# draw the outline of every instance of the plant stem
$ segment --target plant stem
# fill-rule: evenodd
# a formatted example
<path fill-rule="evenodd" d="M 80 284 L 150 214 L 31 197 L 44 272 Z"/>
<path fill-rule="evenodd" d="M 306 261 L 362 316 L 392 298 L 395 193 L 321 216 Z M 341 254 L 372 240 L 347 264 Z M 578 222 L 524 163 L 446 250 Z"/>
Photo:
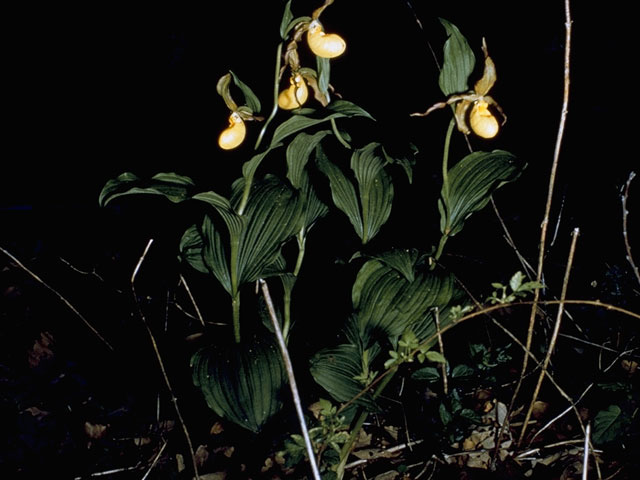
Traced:
<path fill-rule="evenodd" d="M 283 335 L 287 342 L 291 324 L 291 301 L 292 291 L 296 283 L 290 286 L 285 285 L 284 290 L 284 312 Z M 306 230 L 303 226 L 296 236 L 298 247 L 298 254 L 294 268 L 293 275 L 297 278 L 300 272 L 305 253 L 306 239 Z"/>
<path fill-rule="evenodd" d="M 334 118 L 331 118 L 330 121 L 332 128 L 334 134 L 339 142 L 348 149 L 352 149 L 349 143 L 343 138 L 338 129 Z"/>
<path fill-rule="evenodd" d="M 448 197 L 449 190 L 448 171 L 448 164 L 450 147 L 450 143 L 452 134 L 455 124 L 455 120 L 453 117 L 450 121 L 446 134 L 443 154 L 442 169 L 442 178 L 443 180 L 442 191 L 444 198 Z"/>
<path fill-rule="evenodd" d="M 451 137 L 455 124 L 455 120 L 453 117 L 450 122 L 446 133 L 443 153 L 442 166 L 442 186 L 441 199 L 446 216 L 448 217 L 447 208 L 448 208 L 447 201 L 449 193 L 448 165 Z M 440 239 L 438 247 L 433 258 L 437 261 L 441 256 L 448 238 L 448 221 Z M 436 267 L 436 262 L 433 262 L 430 267 L 430 271 Z"/>
<path fill-rule="evenodd" d="M 359 432 L 367 417 L 369 412 L 362 410 L 352 429 L 349 437 L 347 441 L 343 446 L 340 452 L 340 461 L 336 472 L 338 480 L 342 480 L 347 462 L 349 456 L 358 437 Z M 373 394 L 373 399 L 377 398 L 386 387 L 397 371 L 397 366 L 392 368 L 386 376 L 381 380 Z"/>
<path fill-rule="evenodd" d="M 281 60 L 282 54 L 283 42 L 278 43 L 275 67 L 274 92 L 273 101 L 273 107 L 271 112 L 265 123 L 262 128 L 259 134 L 255 145 L 253 150 L 257 150 L 263 138 L 267 128 L 269 124 L 275 116 L 277 112 L 278 108 L 278 100 L 279 90 L 280 76 Z"/>
<path fill-rule="evenodd" d="M 237 266 L 239 243 L 239 239 L 233 237 L 231 241 L 230 262 L 231 290 L 232 302 L 232 312 L 234 335 L 235 342 L 239 344 L 241 340 L 240 325 L 240 293 L 238 287 L 238 275 Z"/>

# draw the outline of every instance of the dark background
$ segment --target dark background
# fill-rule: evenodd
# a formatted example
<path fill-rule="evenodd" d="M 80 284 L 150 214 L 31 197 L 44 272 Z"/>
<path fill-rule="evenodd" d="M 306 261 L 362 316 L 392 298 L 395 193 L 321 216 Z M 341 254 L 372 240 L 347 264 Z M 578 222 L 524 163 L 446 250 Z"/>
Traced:
<path fill-rule="evenodd" d="M 0 244 L 58 289 L 116 345 L 117 355 L 110 355 L 61 303 L 16 267 L 4 270 L 0 339 L 3 365 L 21 364 L 26 384 L 16 383 L 16 405 L 24 393 L 60 404 L 56 412 L 76 407 L 77 425 L 111 409 L 148 414 L 162 383 L 144 328 L 133 313 L 128 279 L 149 238 L 157 240 L 139 276 L 140 293 L 158 330 L 163 316 L 163 281 L 175 289 L 176 241 L 191 219 L 185 209 L 152 199 L 130 199 L 100 209 L 97 198 L 105 182 L 126 170 L 145 178 L 161 171 L 191 176 L 200 188 L 228 195 L 230 183 L 241 175 L 242 163 L 251 157 L 259 125 L 249 124 L 248 140 L 237 151 L 222 152 L 216 138 L 226 125 L 228 110 L 214 89 L 219 78 L 231 69 L 261 98 L 265 116 L 271 107 L 273 68 L 283 1 L 234 2 L 222 5 L 189 7 L 176 3 L 146 8 L 117 5 L 34 7 L 8 15 L 3 62 L 4 96 L 4 145 L 0 175 Z M 339 32 L 347 41 L 347 53 L 332 61 L 331 83 L 339 94 L 369 111 L 377 121 L 352 120 L 349 125 L 357 147 L 374 140 L 401 154 L 411 142 L 418 148 L 413 186 L 399 175 L 391 220 L 368 248 L 411 247 L 427 250 L 439 239 L 437 206 L 442 149 L 449 118 L 445 109 L 420 119 L 408 116 L 442 100 L 432 49 L 440 62 L 445 35 L 439 16 L 458 26 L 480 59 L 482 36 L 497 67 L 498 81 L 491 93 L 507 114 L 508 122 L 494 141 L 469 138 L 474 150 L 506 149 L 529 163 L 521 179 L 495 193 L 495 201 L 521 253 L 535 266 L 545 201 L 562 105 L 565 22 L 563 2 L 468 1 L 337 0 L 321 16 L 327 31 Z M 596 298 L 633 309 L 638 287 L 625 258 L 619 189 L 638 164 L 632 128 L 636 113 L 634 63 L 638 60 L 626 14 L 615 2 L 601 5 L 574 1 L 570 101 L 550 224 L 546 273 L 552 294 L 559 293 L 572 229 L 581 228 L 570 292 L 572 298 Z M 311 354 L 322 335 L 333 336 L 326 326 L 336 308 L 349 308 L 348 287 L 352 280 L 334 256 L 348 256 L 360 247 L 346 220 L 338 215 L 322 221 L 310 239 L 305 267 L 314 317 L 310 328 L 296 330 L 312 342 L 304 353 Z M 450 241 L 442 261 L 482 296 L 492 281 L 505 281 L 522 265 L 505 241 L 499 221 L 490 206 L 467 221 L 464 230 Z M 57 372 L 31 372 L 23 355 L 42 331 L 51 331 L 66 362 L 60 368 L 69 383 L 48 381 Z M 193 330 L 173 321 L 167 338 L 173 352 L 175 388 L 191 388 L 188 369 L 184 362 L 193 347 L 180 341 Z M 632 184 L 629 202 L 630 241 L 637 244 L 640 186 Z M 454 134 L 450 165 L 469 152 L 460 135 Z M 294 15 L 309 15 L 321 1 L 293 1 Z M 208 429 L 195 407 L 186 421 L 195 429 Z M 20 445 L 15 464 L 25 465 L 41 454 L 34 446 L 24 461 Z M 211 300 L 210 283 L 195 292 L 204 305 Z M 41 468 L 63 460 L 48 448 Z M 61 258 L 83 272 L 99 272 L 102 282 L 68 268 Z M 206 310 L 213 322 L 220 310 L 213 301 Z M 78 407 L 90 394 L 103 404 Z M 87 473 L 97 470 L 91 458 L 85 458 Z M 132 431 L 131 415 L 125 415 L 121 423 Z M 10 292 L 14 285 L 22 285 L 22 298 Z M 57 445 L 54 434 L 44 430 L 46 441 Z M 70 455 L 68 464 L 71 469 L 78 457 Z"/>
<path fill-rule="evenodd" d="M 217 9 L 171 5 L 158 9 L 90 6 L 34 9 L 14 14 L 7 39 L 5 63 L 5 144 L 0 181 L 0 239 L 6 247 L 19 248 L 23 240 L 48 237 L 59 240 L 62 248 L 83 249 L 89 236 L 103 235 L 98 221 L 97 231 L 86 230 L 104 214 L 97 206 L 97 195 L 106 181 L 127 170 L 142 176 L 170 170 L 194 178 L 199 186 L 226 194 L 230 181 L 240 176 L 241 163 L 251 155 L 257 127 L 253 124 L 244 147 L 227 155 L 216 146 L 217 135 L 226 123 L 226 108 L 214 88 L 219 77 L 231 69 L 260 95 L 265 113 L 270 110 L 274 56 L 283 1 L 254 3 L 231 2 Z M 535 253 L 560 113 L 563 87 L 564 1 L 525 3 L 507 1 L 461 2 L 337 1 L 322 14 L 327 29 L 341 32 L 348 42 L 347 54 L 332 62 L 332 84 L 343 97 L 366 108 L 377 119 L 376 126 L 363 125 L 363 132 L 399 148 L 412 141 L 418 148 L 415 190 L 435 190 L 443 140 L 448 120 L 443 110 L 425 118 L 409 118 L 409 113 L 423 110 L 443 98 L 437 86 L 437 69 L 431 50 L 441 59 L 444 30 L 436 18 L 444 17 L 459 27 L 479 58 L 483 35 L 497 67 L 498 81 L 492 92 L 509 117 L 501 136 L 490 142 L 472 139 L 474 149 L 504 148 L 527 160 L 529 167 L 503 208 L 529 255 Z M 631 50 L 617 10 L 574 2 L 571 101 L 556 190 L 553 222 L 563 204 L 559 234 L 564 240 L 575 226 L 583 229 L 583 244 L 605 233 L 617 250 L 621 240 L 618 191 L 634 164 L 629 138 L 633 100 L 624 93 L 631 90 Z M 422 204 L 420 225 L 437 223 L 434 202 Z M 293 2 L 294 15 L 309 14 L 320 2 Z M 466 149 L 458 137 L 461 156 Z"/>

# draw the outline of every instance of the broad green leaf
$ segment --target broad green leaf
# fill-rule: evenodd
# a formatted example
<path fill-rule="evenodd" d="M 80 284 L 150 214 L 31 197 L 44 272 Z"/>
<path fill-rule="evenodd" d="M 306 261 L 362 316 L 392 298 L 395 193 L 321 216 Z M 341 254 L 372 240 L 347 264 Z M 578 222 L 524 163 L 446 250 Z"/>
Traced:
<path fill-rule="evenodd" d="M 524 277 L 523 273 L 519 271 L 517 271 L 512 277 L 510 280 L 509 284 L 512 291 L 515 292 L 519 290 L 522 284 L 522 281 Z"/>
<path fill-rule="evenodd" d="M 440 352 L 434 351 L 429 351 L 427 352 L 426 353 L 426 359 L 431 362 L 446 364 L 447 362 L 445 358 Z"/>
<path fill-rule="evenodd" d="M 269 175 L 252 186 L 247 207 L 243 216 L 247 221 L 238 239 L 238 252 L 236 262 L 236 269 L 238 277 L 238 284 L 251 283 L 262 277 L 266 276 L 267 269 L 276 259 L 280 253 L 281 246 L 299 231 L 304 221 L 304 200 L 300 195 L 274 176 Z M 232 203 L 236 203 L 237 199 L 232 198 Z"/>
<path fill-rule="evenodd" d="M 326 348 L 315 354 L 310 361 L 310 371 L 315 381 L 327 391 L 336 401 L 345 402 L 350 400 L 358 394 L 365 387 L 362 383 L 354 378 L 362 374 L 362 359 L 360 351 L 355 345 L 343 344 L 333 348 Z M 369 390 L 367 393 L 358 399 L 357 403 L 370 410 L 378 410 Z"/>
<path fill-rule="evenodd" d="M 409 327 L 427 316 L 434 307 L 442 308 L 450 302 L 453 294 L 453 279 L 451 275 L 438 273 L 420 268 L 415 268 L 412 281 L 395 269 L 374 258 L 366 262 L 359 271 L 352 289 L 352 302 L 359 319 L 361 331 L 367 330 L 384 333 L 388 336 L 399 336 Z"/>
<path fill-rule="evenodd" d="M 382 152 L 387 163 L 396 164 L 400 165 L 404 170 L 410 184 L 412 183 L 413 177 L 413 167 L 415 164 L 415 159 L 411 157 L 396 157 L 389 155 L 383 147 Z M 418 153 L 418 149 L 415 145 L 411 144 L 411 148 L 414 156 Z"/>
<path fill-rule="evenodd" d="M 245 99 L 245 103 L 251 110 L 253 114 L 260 112 L 261 108 L 261 105 L 259 100 L 252 90 L 244 83 L 238 78 L 234 72 L 230 71 L 234 81 L 235 85 L 241 90 L 243 94 Z"/>
<path fill-rule="evenodd" d="M 388 219 L 391 211 L 394 192 L 393 185 L 390 177 L 384 169 L 385 161 L 381 156 L 376 153 L 380 144 L 372 143 L 353 152 L 351 159 L 351 166 L 358 188 L 358 197 L 354 186 L 341 169 L 327 159 L 322 153 L 317 156 L 318 168 L 329 178 L 333 202 L 338 208 L 346 214 L 363 244 L 371 240 L 379 231 L 381 227 Z"/>
<path fill-rule="evenodd" d="M 303 132 L 297 135 L 292 142 L 288 146 L 286 154 L 288 170 L 287 171 L 287 177 L 293 186 L 298 189 L 303 189 L 308 181 L 308 175 L 305 171 L 310 155 L 325 136 L 332 132 L 328 130 L 323 130 L 311 135 Z"/>
<path fill-rule="evenodd" d="M 256 338 L 241 344 L 215 345 L 203 348 L 195 353 L 191 358 L 192 378 L 196 387 L 200 388 L 209 407 L 222 417 L 255 433 L 259 432 L 271 417 L 281 409 L 280 392 L 286 381 L 286 374 L 280 354 L 272 336 Z"/>
<path fill-rule="evenodd" d="M 349 219 L 355 230 L 357 235 L 361 238 L 363 237 L 363 229 L 359 206 L 355 188 L 349 180 L 342 172 L 340 168 L 328 160 L 322 149 L 318 149 L 316 159 L 319 170 L 326 175 L 330 182 L 331 192 L 333 201 L 337 208 L 344 212 Z"/>
<path fill-rule="evenodd" d="M 469 90 L 468 83 L 468 78 L 474 69 L 475 63 L 475 57 L 466 39 L 455 25 L 440 17 L 440 21 L 447 32 L 448 38 L 444 46 L 444 59 L 441 71 L 439 77 L 439 85 L 445 96 L 466 92 Z"/>
<path fill-rule="evenodd" d="M 99 196 L 99 205 L 104 206 L 116 198 L 127 195 L 140 194 L 147 194 L 163 196 L 172 202 L 177 203 L 186 200 L 189 196 L 194 184 L 190 178 L 173 173 L 160 173 L 155 175 L 150 179 L 141 179 L 132 173 L 126 172 L 113 179 L 109 180 L 103 188 Z"/>
<path fill-rule="evenodd" d="M 189 263 L 193 268 L 202 273 L 209 273 L 209 269 L 207 267 L 203 256 L 204 242 L 201 234 L 196 225 L 193 225 L 186 230 L 181 238 L 179 249 L 181 259 Z"/>
<path fill-rule="evenodd" d="M 601 445 L 614 441 L 619 438 L 626 424 L 626 420 L 621 408 L 617 405 L 611 405 L 605 410 L 600 410 L 594 419 L 592 435 L 593 442 L 596 444 Z"/>
<path fill-rule="evenodd" d="M 319 110 L 320 116 L 316 117 L 311 117 L 304 115 L 293 115 L 287 120 L 283 122 L 275 129 L 271 143 L 272 147 L 276 145 L 289 136 L 310 127 L 332 119 L 360 116 L 369 118 L 373 120 L 370 114 L 353 103 L 343 100 L 337 100 L 330 103 L 326 108 Z"/>
<path fill-rule="evenodd" d="M 451 376 L 453 378 L 461 379 L 468 378 L 472 377 L 475 373 L 474 369 L 467 365 L 463 364 L 459 364 L 452 369 Z"/>
<path fill-rule="evenodd" d="M 448 175 L 449 190 L 443 187 L 439 207 L 441 215 L 441 232 L 445 235 L 453 236 L 462 230 L 465 220 L 473 213 L 482 209 L 489 201 L 494 191 L 506 183 L 513 181 L 518 178 L 526 166 L 524 162 L 520 161 L 510 153 L 502 150 L 495 150 L 491 152 L 475 152 L 465 157 L 450 169 Z"/>
<path fill-rule="evenodd" d="M 310 181 L 306 167 L 311 153 L 325 136 L 332 132 L 324 130 L 312 135 L 301 132 L 296 136 L 287 149 L 287 177 L 293 186 L 301 191 L 305 200 L 305 215 L 304 226 L 307 231 L 320 217 L 325 216 L 328 212 L 328 208 L 318 197 Z"/>
<path fill-rule="evenodd" d="M 227 247 L 218 229 L 217 229 L 211 216 L 206 215 L 203 222 L 202 231 L 204 246 L 202 253 L 205 265 L 207 266 L 227 292 L 233 296 L 233 289 L 229 265 L 229 257 L 227 253 Z"/>
<path fill-rule="evenodd" d="M 291 1 L 293 0 L 288 0 L 286 3 L 281 21 L 280 28 L 280 34 L 282 39 L 285 40 L 287 35 L 287 28 L 294 17 L 291 10 Z"/>
<path fill-rule="evenodd" d="M 316 65 L 318 74 L 317 83 L 321 93 L 325 95 L 328 99 L 329 86 L 330 74 L 330 59 L 316 56 Z"/>
<path fill-rule="evenodd" d="M 362 243 L 365 244 L 377 234 L 382 226 L 389 218 L 391 211 L 394 194 L 393 184 L 390 177 L 384 170 L 384 160 L 377 152 L 379 143 L 371 143 L 364 147 L 354 152 L 351 159 L 351 167 L 358 183 L 361 207 Z"/>
<path fill-rule="evenodd" d="M 265 151 L 255 155 L 249 160 L 243 164 L 242 172 L 244 179 L 244 188 L 249 189 L 253 183 L 253 179 L 256 171 L 259 166 L 266 156 L 268 154 L 273 150 L 277 148 L 282 145 L 279 143 L 272 146 L 265 150 Z"/>
<path fill-rule="evenodd" d="M 435 367 L 424 367 L 417 370 L 412 373 L 411 378 L 415 380 L 422 380 L 427 381 L 431 383 L 437 382 L 441 380 L 440 371 Z"/>

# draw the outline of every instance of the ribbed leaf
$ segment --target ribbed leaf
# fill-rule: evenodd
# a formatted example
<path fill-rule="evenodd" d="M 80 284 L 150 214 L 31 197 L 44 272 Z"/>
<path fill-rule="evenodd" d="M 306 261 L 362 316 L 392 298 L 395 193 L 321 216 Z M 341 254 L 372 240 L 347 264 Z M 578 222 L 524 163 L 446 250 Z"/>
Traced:
<path fill-rule="evenodd" d="M 332 132 L 324 130 L 312 135 L 302 132 L 296 136 L 287 149 L 287 160 L 288 170 L 287 177 L 293 186 L 301 191 L 305 199 L 305 216 L 304 225 L 307 230 L 318 218 L 325 216 L 329 212 L 326 205 L 320 201 L 311 184 L 306 167 L 311 153 L 325 136 Z"/>
<path fill-rule="evenodd" d="M 444 19 L 439 18 L 447 33 L 448 38 L 444 46 L 444 59 L 439 78 L 439 85 L 445 96 L 468 91 L 468 78 L 474 69 L 475 63 L 475 57 L 466 39 L 456 26 Z"/>
<path fill-rule="evenodd" d="M 500 150 L 495 150 L 491 152 L 475 152 L 465 157 L 450 170 L 448 175 L 449 187 L 448 192 L 443 187 L 439 208 L 441 215 L 441 230 L 443 234 L 453 236 L 463 228 L 464 222 L 471 214 L 482 209 L 488 203 L 493 192 L 501 186 L 518 178 L 527 165 L 508 152 Z"/>
<path fill-rule="evenodd" d="M 193 383 L 203 392 L 207 405 L 219 415 L 253 432 L 257 433 L 281 407 L 280 392 L 286 381 L 286 376 L 280 353 L 272 337 L 253 339 L 246 343 L 227 345 L 215 345 L 201 349 L 192 356 L 191 363 Z"/>
<path fill-rule="evenodd" d="M 354 378 L 362 374 L 362 360 L 360 351 L 355 345 L 343 344 L 333 348 L 325 348 L 313 356 L 310 361 L 310 371 L 315 381 L 331 394 L 334 399 L 340 402 L 345 402 L 350 400 L 358 394 L 365 387 L 362 383 Z M 372 411 L 378 410 L 370 392 L 369 391 L 355 402 Z"/>
<path fill-rule="evenodd" d="M 183 201 L 187 199 L 194 184 L 190 178 L 173 173 L 160 173 L 155 175 L 150 179 L 144 180 L 129 172 L 125 172 L 114 179 L 108 181 L 103 188 L 99 196 L 99 205 L 104 206 L 116 198 L 127 195 L 138 194 L 150 194 L 163 196 L 175 203 Z"/>
<path fill-rule="evenodd" d="M 232 296 L 232 284 L 228 256 L 223 238 L 215 225 L 211 216 L 206 215 L 203 221 L 202 232 L 204 244 L 204 248 L 202 252 L 203 258 L 205 264 L 218 280 L 225 290 Z"/>
<path fill-rule="evenodd" d="M 282 244 L 297 233 L 303 225 L 304 219 L 304 200 L 300 195 L 274 176 L 269 175 L 259 182 L 254 182 L 244 215 L 246 223 L 238 239 L 238 252 L 236 266 L 239 284 L 250 283 L 264 276 L 267 269 L 276 259 L 279 254 Z"/>
<path fill-rule="evenodd" d="M 322 150 L 318 149 L 316 160 L 319 170 L 328 177 L 330 183 L 332 198 L 336 207 L 345 213 L 349 219 L 359 237 L 363 239 L 363 227 L 357 198 L 355 188 L 349 180 L 336 165 L 329 161 Z"/>
<path fill-rule="evenodd" d="M 280 33 L 282 40 L 286 39 L 287 29 L 290 23 L 293 18 L 293 15 L 291 9 L 291 1 L 293 0 L 288 0 L 286 3 L 281 21 L 280 28 Z"/>
<path fill-rule="evenodd" d="M 273 145 L 263 152 L 255 155 L 248 161 L 243 164 L 242 171 L 243 176 L 245 180 L 245 186 L 250 187 L 253 181 L 254 176 L 257 169 L 265 157 L 269 153 L 273 150 L 281 146 L 281 144 Z"/>
<path fill-rule="evenodd" d="M 287 120 L 283 122 L 275 129 L 270 148 L 272 148 L 287 137 L 300 131 L 310 127 L 335 118 L 361 116 L 373 119 L 370 114 L 363 109 L 352 103 L 344 100 L 336 100 L 323 109 L 319 111 L 321 116 L 317 117 L 311 117 L 304 115 L 293 115 Z"/>
<path fill-rule="evenodd" d="M 196 225 L 193 225 L 186 230 L 181 238 L 179 249 L 181 259 L 189 263 L 193 268 L 202 273 L 209 273 L 209 269 L 207 267 L 203 256 L 204 242 L 201 234 Z"/>
<path fill-rule="evenodd" d="M 318 79 L 317 81 L 318 87 L 321 93 L 328 97 L 329 86 L 330 72 L 330 59 L 318 56 L 316 56 L 316 66 L 318 74 Z"/>
<path fill-rule="evenodd" d="M 376 153 L 379 146 L 376 142 L 370 144 L 361 149 L 354 151 L 351 160 L 351 168 L 358 186 L 358 197 L 354 186 L 341 169 L 327 159 L 321 151 L 317 156 L 318 167 L 329 179 L 333 201 L 336 206 L 347 215 L 357 234 L 364 245 L 373 238 L 388 219 L 391 211 L 394 192 L 393 185 L 390 177 L 383 168 L 387 161 Z"/>
<path fill-rule="evenodd" d="M 253 114 L 260 112 L 261 108 L 261 105 L 259 100 L 252 90 L 244 83 L 238 78 L 234 72 L 230 71 L 234 81 L 235 85 L 241 90 L 243 94 L 245 99 L 245 103 L 251 110 Z"/>
<path fill-rule="evenodd" d="M 389 257 L 385 262 L 375 259 L 367 261 L 361 268 L 352 289 L 352 302 L 359 319 L 361 331 L 371 331 L 391 336 L 401 335 L 408 327 L 424 318 L 433 307 L 437 306 L 441 308 L 448 304 L 453 294 L 453 280 L 451 276 L 417 268 L 420 256 L 412 256 L 411 252 L 399 250 L 395 254 L 406 259 L 392 262 L 398 266 L 410 258 L 415 259 L 413 280 L 401 273 L 397 268 L 389 266 Z"/>
<path fill-rule="evenodd" d="M 391 210 L 394 193 L 393 185 L 389 176 L 383 168 L 385 161 L 375 152 L 380 145 L 376 143 L 371 143 L 363 148 L 354 152 L 351 159 L 351 167 L 358 182 L 361 206 L 362 241 L 364 245 L 377 234 L 384 223 L 388 220 Z"/>

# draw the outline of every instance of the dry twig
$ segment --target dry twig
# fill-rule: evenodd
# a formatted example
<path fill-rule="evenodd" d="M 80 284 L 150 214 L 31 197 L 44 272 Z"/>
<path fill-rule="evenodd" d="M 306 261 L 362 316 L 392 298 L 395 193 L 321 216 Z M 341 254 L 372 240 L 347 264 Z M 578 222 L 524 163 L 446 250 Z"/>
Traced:
<path fill-rule="evenodd" d="M 142 264 L 154 240 L 150 238 L 142 255 L 138 261 L 130 279 L 132 293 L 137 310 L 150 338 L 154 351 L 162 373 L 165 384 L 169 392 L 175 411 L 183 429 L 190 453 L 194 470 L 196 480 L 200 479 L 196 460 L 192 442 L 185 422 L 183 418 L 180 410 L 167 373 L 156 341 L 152 331 L 140 306 L 135 289 L 135 279 Z"/>
<path fill-rule="evenodd" d="M 623 234 L 625 247 L 627 254 L 627 260 L 630 264 L 635 275 L 640 284 L 640 272 L 632 257 L 630 244 L 628 238 L 628 231 L 627 226 L 629 213 L 627 207 L 627 203 L 629 192 L 630 184 L 635 176 L 635 172 L 631 171 L 621 194 L 623 226 Z"/>
<path fill-rule="evenodd" d="M 577 240 L 579 233 L 579 229 L 577 228 L 572 231 L 572 239 L 561 293 L 560 302 L 552 336 L 545 356 L 540 374 L 529 406 L 517 444 L 520 447 L 525 434 L 528 421 L 530 418 L 546 372 L 556 343 L 561 323 L 564 310 L 564 303 L 568 286 L 570 274 L 573 262 Z"/>
<path fill-rule="evenodd" d="M 536 279 L 539 283 L 542 279 L 546 245 L 547 232 L 556 176 L 568 109 L 569 98 L 570 74 L 571 32 L 572 22 L 570 8 L 570 0 L 565 0 L 565 45 L 564 68 L 564 86 L 562 108 L 556 141 L 552 166 L 549 179 L 547 198 L 544 215 L 541 226 L 541 233 L 539 249 L 538 265 Z M 534 298 L 531 310 L 526 342 L 526 349 L 530 350 L 532 341 L 536 315 L 540 293 L 540 289 L 534 290 Z M 511 412 L 522 384 L 523 379 L 527 369 L 529 356 L 526 352 L 523 358 L 520 379 L 514 391 L 508 411 Z"/>
<path fill-rule="evenodd" d="M 266 283 L 262 278 L 258 280 L 261 287 L 276 336 L 277 340 L 285 366 L 293 399 L 301 430 L 303 436 L 313 475 L 315 480 L 321 480 L 320 473 L 315 459 L 315 455 L 309 434 L 306 427 L 306 423 L 298 390 L 292 365 L 281 329 L 275 311 L 268 287 Z"/>
<path fill-rule="evenodd" d="M 73 311 L 94 334 L 112 351 L 115 349 L 112 346 L 91 324 L 69 301 L 56 290 L 45 282 L 37 275 L 20 262 L 16 257 L 0 246 L 0 251 L 10 258 L 15 264 L 27 273 L 39 283 L 57 296 L 67 307 Z"/>

